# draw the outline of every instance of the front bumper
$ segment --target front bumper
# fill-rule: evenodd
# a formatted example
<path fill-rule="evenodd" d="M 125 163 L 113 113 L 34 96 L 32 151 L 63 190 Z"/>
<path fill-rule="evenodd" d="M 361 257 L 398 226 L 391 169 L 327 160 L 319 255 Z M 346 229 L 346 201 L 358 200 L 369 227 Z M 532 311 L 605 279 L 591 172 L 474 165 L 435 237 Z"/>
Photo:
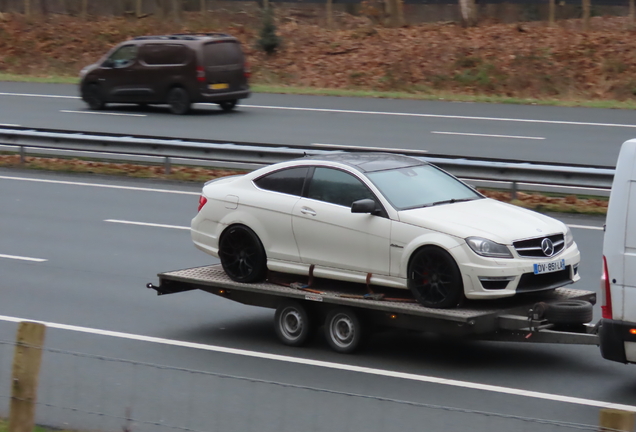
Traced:
<path fill-rule="evenodd" d="M 608 360 L 624 363 L 636 363 L 636 356 L 633 354 L 636 347 L 636 335 L 631 333 L 630 330 L 636 328 L 636 323 L 625 322 L 607 319 L 602 319 L 599 333 L 600 347 L 602 357 Z"/>

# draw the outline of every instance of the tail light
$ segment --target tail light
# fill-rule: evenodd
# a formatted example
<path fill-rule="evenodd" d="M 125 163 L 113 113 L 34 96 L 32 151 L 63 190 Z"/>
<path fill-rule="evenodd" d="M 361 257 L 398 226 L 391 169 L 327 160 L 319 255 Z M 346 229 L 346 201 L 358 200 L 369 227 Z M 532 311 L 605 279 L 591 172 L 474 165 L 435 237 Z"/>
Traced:
<path fill-rule="evenodd" d="M 602 317 L 605 319 L 613 319 L 612 301 L 611 297 L 610 278 L 608 272 L 607 262 L 605 256 L 603 256 L 603 271 L 601 279 L 601 291 L 602 303 L 601 307 L 602 313 Z"/>
<path fill-rule="evenodd" d="M 196 71 L 197 82 L 204 83 L 206 82 L 206 79 L 205 70 L 203 66 L 197 66 Z"/>
<path fill-rule="evenodd" d="M 199 199 L 198 212 L 200 211 L 207 202 L 207 198 L 205 198 L 202 194 Z"/>
<path fill-rule="evenodd" d="M 248 79 L 251 77 L 251 71 L 249 63 L 246 60 L 244 63 L 244 76 L 247 80 Z"/>

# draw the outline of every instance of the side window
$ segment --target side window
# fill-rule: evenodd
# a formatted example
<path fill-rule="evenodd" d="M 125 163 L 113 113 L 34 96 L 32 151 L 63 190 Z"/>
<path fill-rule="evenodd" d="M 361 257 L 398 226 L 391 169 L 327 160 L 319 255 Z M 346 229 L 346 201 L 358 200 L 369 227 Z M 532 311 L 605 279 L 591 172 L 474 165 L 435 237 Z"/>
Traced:
<path fill-rule="evenodd" d="M 350 207 L 354 201 L 362 199 L 376 199 L 371 192 L 359 179 L 348 173 L 334 169 L 318 167 L 315 170 L 308 189 L 308 198 L 319 200 L 343 206 Z"/>
<path fill-rule="evenodd" d="M 186 46 L 179 44 L 158 44 L 146 44 L 140 48 L 140 59 L 148 65 L 178 65 L 185 64 L 187 61 L 188 50 Z"/>
<path fill-rule="evenodd" d="M 106 66 L 118 68 L 126 67 L 130 65 L 135 61 L 137 53 L 137 46 L 133 45 L 127 45 L 120 48 L 113 53 L 106 61 Z"/>
<path fill-rule="evenodd" d="M 262 189 L 286 194 L 299 196 L 302 194 L 304 182 L 309 168 L 307 167 L 300 167 L 281 170 L 262 177 L 254 181 L 257 187 Z"/>
<path fill-rule="evenodd" d="M 208 43 L 203 46 L 204 61 L 207 66 L 238 65 L 243 66 L 244 58 L 240 45 L 235 42 L 222 42 L 218 43 Z"/>

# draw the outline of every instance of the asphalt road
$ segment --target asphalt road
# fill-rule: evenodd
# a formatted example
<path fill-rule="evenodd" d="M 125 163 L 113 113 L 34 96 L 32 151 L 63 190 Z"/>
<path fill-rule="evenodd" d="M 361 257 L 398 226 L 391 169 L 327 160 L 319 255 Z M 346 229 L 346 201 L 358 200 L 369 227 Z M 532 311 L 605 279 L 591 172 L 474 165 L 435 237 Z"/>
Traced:
<path fill-rule="evenodd" d="M 380 99 L 259 94 L 242 101 L 236 112 L 224 113 L 214 105 L 198 105 L 190 116 L 176 116 L 169 114 L 166 107 L 151 107 L 144 109 L 134 106 L 114 105 L 101 112 L 91 112 L 78 97 L 77 86 L 69 85 L 1 82 L 0 87 L 1 124 L 80 131 L 131 134 L 181 138 L 208 139 L 293 145 L 330 144 L 354 146 L 425 150 L 435 154 L 601 166 L 614 166 L 622 142 L 636 136 L 636 123 L 633 111 L 621 110 L 509 105 Z"/>
<path fill-rule="evenodd" d="M 303 350 L 285 347 L 276 340 L 272 326 L 273 311 L 240 305 L 199 291 L 159 297 L 144 287 L 158 272 L 207 264 L 214 260 L 193 248 L 186 228 L 196 210 L 199 188 L 192 185 L 7 170 L 0 170 L 0 298 L 0 415 L 6 415 L 12 340 L 16 329 L 15 318 L 48 321 L 47 348 L 245 378 L 232 378 L 139 366 L 55 352 L 46 353 L 38 421 L 59 426 L 111 430 L 120 429 L 123 421 L 109 416 L 122 416 L 129 407 L 133 416 L 158 425 L 138 424 L 135 430 L 174 430 L 164 425 L 176 425 L 187 430 L 238 431 L 415 430 L 425 424 L 430 431 L 561 430 L 571 429 L 519 420 L 523 417 L 596 425 L 599 406 L 608 403 L 636 406 L 632 367 L 602 360 L 597 347 L 438 340 L 434 337 L 416 334 L 392 333 L 376 335 L 365 352 L 351 357 L 332 353 L 321 336 Z M 583 255 L 579 288 L 598 292 L 603 219 L 567 217 Z M 41 262 L 10 258 L 6 256 L 47 260 Z M 49 406 L 76 407 L 73 412 Z M 164 226 L 136 225 L 122 222 L 134 222 Z"/>

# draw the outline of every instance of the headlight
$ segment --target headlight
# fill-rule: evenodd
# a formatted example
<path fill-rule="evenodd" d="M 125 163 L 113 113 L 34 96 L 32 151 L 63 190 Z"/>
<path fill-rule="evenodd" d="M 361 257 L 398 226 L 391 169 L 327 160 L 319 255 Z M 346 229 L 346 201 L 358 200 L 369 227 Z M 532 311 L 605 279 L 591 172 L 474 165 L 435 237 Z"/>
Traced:
<path fill-rule="evenodd" d="M 567 226 L 566 225 L 565 242 L 565 247 L 566 249 L 573 245 L 574 243 L 574 239 L 571 231 L 569 227 Z"/>
<path fill-rule="evenodd" d="M 470 248 L 477 254 L 481 256 L 487 257 L 502 258 L 512 258 L 512 255 L 510 251 L 507 246 L 482 238 L 476 237 L 470 237 L 465 239 Z"/>

